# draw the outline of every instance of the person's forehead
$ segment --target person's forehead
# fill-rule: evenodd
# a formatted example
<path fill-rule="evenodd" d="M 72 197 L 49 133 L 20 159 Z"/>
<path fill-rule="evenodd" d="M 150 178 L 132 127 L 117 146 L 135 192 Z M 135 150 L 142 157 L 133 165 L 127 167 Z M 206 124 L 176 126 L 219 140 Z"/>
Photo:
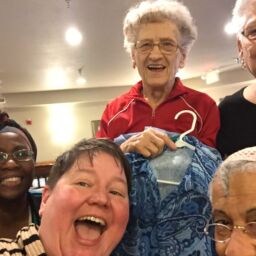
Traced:
<path fill-rule="evenodd" d="M 255 23 L 256 17 L 256 1 L 255 1 L 245 10 L 244 14 L 245 20 L 245 25 L 249 25 L 250 24 Z"/>
<path fill-rule="evenodd" d="M 164 37 L 162 38 L 169 37 L 177 37 L 179 33 L 178 29 L 175 23 L 173 23 L 169 21 L 166 21 L 162 22 L 150 23 L 142 24 L 140 25 L 137 36 L 139 38 L 137 39 L 150 38 L 156 35 L 159 37 Z"/>
<path fill-rule="evenodd" d="M 256 181 L 256 170 L 249 170 L 247 171 L 238 171 L 232 174 L 229 179 L 229 186 L 228 193 L 233 196 L 240 195 L 251 195 L 251 194 L 256 196 L 256 185 L 255 187 Z"/>
<path fill-rule="evenodd" d="M 73 164 L 69 169 L 69 171 L 73 173 L 84 169 L 88 171 L 89 169 L 91 173 L 92 173 L 96 171 L 104 172 L 105 168 L 114 167 L 110 169 L 114 171 L 112 172 L 116 172 L 116 169 L 120 170 L 121 175 L 123 173 L 123 169 L 120 164 L 120 160 L 119 162 L 115 157 L 108 153 L 102 151 L 98 151 L 93 154 L 91 158 L 89 157 L 88 152 L 86 152 L 79 154 Z"/>
<path fill-rule="evenodd" d="M 256 186 L 254 185 L 256 182 L 256 173 L 252 172 L 235 172 L 229 177 L 229 181 L 227 193 L 223 187 L 220 178 L 213 183 L 213 192 L 212 203 L 213 213 L 216 209 L 218 210 L 222 210 L 231 214 L 235 212 L 239 212 L 244 214 L 251 209 L 256 207 Z"/>
<path fill-rule="evenodd" d="M 3 132 L 5 133 L 0 133 L 0 137 L 1 145 L 3 146 L 5 142 L 9 145 L 11 146 L 16 144 L 15 143 L 23 144 L 29 147 L 30 147 L 30 145 L 26 139 L 21 134 L 13 132 Z"/>
<path fill-rule="evenodd" d="M 217 172 L 214 177 L 212 181 L 212 201 L 214 202 L 220 198 L 225 197 L 226 195 L 225 189 L 224 189 L 222 181 L 220 174 L 220 172 Z"/>

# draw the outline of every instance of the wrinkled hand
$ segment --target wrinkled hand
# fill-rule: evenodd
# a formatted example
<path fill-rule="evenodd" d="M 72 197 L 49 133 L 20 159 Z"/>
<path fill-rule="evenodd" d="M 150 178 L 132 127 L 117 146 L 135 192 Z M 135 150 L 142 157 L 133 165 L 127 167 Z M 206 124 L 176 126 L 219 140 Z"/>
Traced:
<path fill-rule="evenodd" d="M 158 155 L 162 152 L 165 145 L 167 145 L 170 149 L 171 150 L 175 150 L 176 146 L 174 142 L 169 138 L 167 134 L 159 130 L 152 128 L 148 128 L 142 132 L 131 137 L 123 143 L 121 144 L 121 148 L 124 153 L 131 152 L 136 152 L 141 154 L 145 157 L 154 157 Z"/>

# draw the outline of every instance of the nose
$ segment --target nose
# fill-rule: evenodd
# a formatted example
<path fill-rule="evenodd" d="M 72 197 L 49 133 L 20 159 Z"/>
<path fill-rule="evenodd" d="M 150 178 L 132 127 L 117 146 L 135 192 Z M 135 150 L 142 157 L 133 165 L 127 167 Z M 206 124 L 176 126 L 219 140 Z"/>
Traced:
<path fill-rule="evenodd" d="M 101 191 L 97 190 L 98 191 L 94 191 L 90 197 L 88 201 L 90 205 L 91 204 L 94 205 L 98 205 L 102 207 L 108 207 L 110 203 L 109 195 L 105 191 Z"/>
<path fill-rule="evenodd" d="M 225 251 L 225 255 L 228 256 L 256 256 L 256 244 L 253 240 L 252 238 L 251 238 L 245 233 L 240 230 L 233 230 L 232 234 L 230 238 L 227 242 L 227 245 Z"/>
<path fill-rule="evenodd" d="M 159 44 L 155 43 L 153 46 L 153 47 L 150 53 L 150 57 L 153 58 L 158 58 L 163 56 L 161 55 L 163 55 L 161 51 L 160 46 Z"/>
<path fill-rule="evenodd" d="M 1 165 L 1 169 L 9 169 L 16 168 L 18 166 L 16 162 L 12 157 L 10 157 L 2 164 Z"/>

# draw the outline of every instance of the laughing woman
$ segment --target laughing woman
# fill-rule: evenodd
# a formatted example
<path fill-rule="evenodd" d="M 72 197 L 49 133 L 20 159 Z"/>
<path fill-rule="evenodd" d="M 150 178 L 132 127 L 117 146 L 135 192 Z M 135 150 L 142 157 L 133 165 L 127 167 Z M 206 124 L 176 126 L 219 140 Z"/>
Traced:
<path fill-rule="evenodd" d="M 177 75 L 178 70 L 184 67 L 190 50 L 197 37 L 197 31 L 188 9 L 176 1 L 159 0 L 157 1 L 144 1 L 130 9 L 125 18 L 123 27 L 124 37 L 124 45 L 131 57 L 133 68 L 137 68 L 141 80 L 126 93 L 118 97 L 107 105 L 101 119 L 100 128 L 96 136 L 99 137 L 107 137 L 113 139 L 123 134 L 132 133 L 137 133 L 122 144 L 121 149 L 125 152 L 136 152 L 141 154 L 146 157 L 151 157 L 160 154 L 166 144 L 172 150 L 176 149 L 174 142 L 163 132 L 153 129 L 145 129 L 148 127 L 155 127 L 167 131 L 182 133 L 189 130 L 192 122 L 190 114 L 185 114 L 176 121 L 175 118 L 176 114 L 183 110 L 189 110 L 194 112 L 197 116 L 197 120 L 195 128 L 191 134 L 205 144 L 211 147 L 215 147 L 215 141 L 219 126 L 219 112 L 214 100 L 207 95 L 185 86 Z"/>
<path fill-rule="evenodd" d="M 33 195 L 29 193 L 29 188 L 31 187 L 33 178 L 36 155 L 37 155 L 37 147 L 32 137 L 25 128 L 21 127 L 17 122 L 9 118 L 8 114 L 0 111 L 0 237 L 5 237 L 14 238 L 18 230 L 22 227 L 28 225 L 31 221 L 39 225 L 39 219 L 38 210 Z"/>
<path fill-rule="evenodd" d="M 129 200 L 128 193 L 130 189 L 130 169 L 128 163 L 119 147 L 112 141 L 101 139 L 90 139 L 83 140 L 58 157 L 50 173 L 49 178 L 43 192 L 42 201 L 40 208 L 41 223 L 40 227 L 33 224 L 23 228 L 18 232 L 16 240 L 0 238 L 0 255 L 31 256 L 109 256 L 124 234 L 129 217 Z"/>

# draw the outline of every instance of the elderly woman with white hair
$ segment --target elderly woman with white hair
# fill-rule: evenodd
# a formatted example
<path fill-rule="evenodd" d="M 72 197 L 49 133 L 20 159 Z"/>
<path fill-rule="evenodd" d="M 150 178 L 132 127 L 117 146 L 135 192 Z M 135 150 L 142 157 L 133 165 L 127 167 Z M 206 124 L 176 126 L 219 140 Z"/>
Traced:
<path fill-rule="evenodd" d="M 213 222 L 207 225 L 205 229 L 206 234 L 210 236 L 215 242 L 218 256 L 249 256 L 256 255 L 256 185 L 256 147 L 250 147 L 239 151 L 229 156 L 222 164 L 217 171 L 209 189 L 212 202 L 212 208 Z"/>
<path fill-rule="evenodd" d="M 123 30 L 124 34 L 124 45 L 131 57 L 132 61 L 132 66 L 138 70 L 141 80 L 126 93 L 116 98 L 107 105 L 101 119 L 99 130 L 96 135 L 98 137 L 107 137 L 113 139 L 122 134 L 132 133 L 136 134 L 121 144 L 121 149 L 125 152 L 136 152 L 141 154 L 146 157 L 151 157 L 160 154 L 166 144 L 172 150 L 176 149 L 174 142 L 163 132 L 147 127 L 156 127 L 163 130 L 181 133 L 188 131 L 191 127 L 192 121 L 190 113 L 184 114 L 175 121 L 176 114 L 183 110 L 189 110 L 195 113 L 197 120 L 194 130 L 190 134 L 195 137 L 208 146 L 215 147 L 216 141 L 216 137 L 219 127 L 219 112 L 214 100 L 205 94 L 184 86 L 180 79 L 176 75 L 178 71 L 184 67 L 189 52 L 193 44 L 197 37 L 197 31 L 195 25 L 188 9 L 182 4 L 176 1 L 166 0 L 158 0 L 156 1 L 144 1 L 129 10 L 124 20 Z"/>
<path fill-rule="evenodd" d="M 126 155 L 132 170 L 132 189 L 130 195 L 130 219 L 124 237 L 112 255 L 141 256 L 139 255 L 186 256 L 197 255 L 212 256 L 213 242 L 204 235 L 204 228 L 211 213 L 210 202 L 207 195 L 208 185 L 220 161 L 220 156 L 215 148 L 215 137 L 219 127 L 219 114 L 215 101 L 205 94 L 186 87 L 176 75 L 178 69 L 183 68 L 189 52 L 197 36 L 196 27 L 189 11 L 181 2 L 168 0 L 155 0 L 143 1 L 129 10 L 124 20 L 124 43 L 126 48 L 131 55 L 133 67 L 138 69 L 141 79 L 129 92 L 115 99 L 107 105 L 102 117 L 97 137 L 109 137 L 119 144 Z M 192 128 L 191 136 L 179 136 Z"/>
<path fill-rule="evenodd" d="M 224 100 L 219 105 L 221 120 L 221 127 L 217 139 L 217 147 L 224 158 L 237 151 L 247 147 L 256 146 L 256 137 L 255 133 L 256 129 L 256 86 L 255 82 L 250 85 L 241 89 L 233 94 L 224 98 Z M 237 30 L 237 42 L 240 60 L 242 67 L 250 72 L 255 79 L 256 77 L 256 0 L 237 0 L 237 1 L 233 10 L 233 23 Z"/>

